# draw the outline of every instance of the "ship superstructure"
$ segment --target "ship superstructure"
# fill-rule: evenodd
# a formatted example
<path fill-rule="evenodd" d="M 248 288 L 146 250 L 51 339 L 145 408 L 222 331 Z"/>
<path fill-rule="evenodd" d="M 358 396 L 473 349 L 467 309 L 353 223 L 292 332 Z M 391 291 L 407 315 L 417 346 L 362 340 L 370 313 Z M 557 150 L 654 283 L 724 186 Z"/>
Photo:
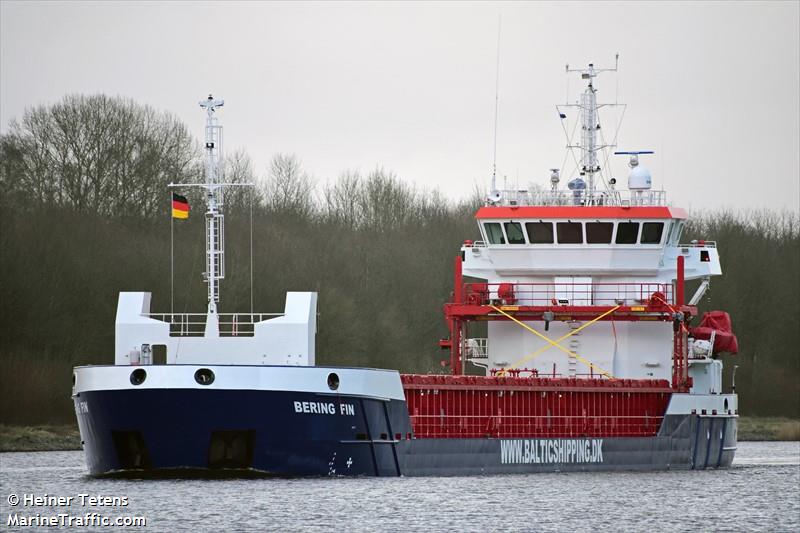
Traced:
<path fill-rule="evenodd" d="M 617 179 L 603 175 L 599 160 L 609 161 L 608 152 L 617 147 L 601 140 L 600 107 L 609 104 L 598 104 L 595 78 L 601 73 L 618 69 L 598 69 L 591 63 L 584 69 L 567 69 L 567 73 L 578 73 L 587 84 L 577 103 L 557 107 L 563 121 L 569 108 L 578 110 L 579 141 L 567 145 L 576 155 L 576 174 L 562 189 L 559 169 L 551 169 L 550 190 L 496 190 L 494 177 L 485 205 L 476 214 L 482 240 L 465 242 L 456 261 L 453 301 L 445 307 L 452 338 L 443 345 L 450 348 L 452 373 L 461 374 L 466 362 L 483 368 L 487 374 L 539 375 L 669 380 L 675 390 L 688 387 L 688 325 L 713 275 L 722 274 L 715 242 L 680 243 L 688 213 L 669 204 L 664 190 L 653 190 L 651 173 L 639 159 L 653 151 L 615 151 L 613 155 L 627 157 L 630 169 L 626 191 L 617 188 Z M 471 337 L 466 327 L 475 320 L 488 321 L 486 337 Z M 703 280 L 698 291 L 687 301 L 684 296 L 686 280 Z M 463 277 L 476 278 L 481 282 L 465 282 Z"/>
<path fill-rule="evenodd" d="M 703 437 L 688 456 L 646 454 L 619 459 L 632 468 L 672 467 L 687 462 L 696 468 L 729 465 L 735 451 L 737 406 L 736 394 L 723 394 L 721 349 L 732 344 L 715 342 L 708 327 L 692 328 L 698 305 L 713 277 L 722 273 L 714 241 L 680 242 L 688 213 L 669 204 L 665 191 L 654 189 L 651 174 L 641 161 L 653 151 L 615 151 L 616 133 L 610 143 L 603 139 L 595 81 L 599 73 L 617 70 L 589 66 L 566 71 L 578 74 L 586 85 L 577 102 L 556 108 L 562 122 L 569 112 L 577 111 L 575 135 L 566 139 L 576 164 L 574 174 L 563 188 L 559 169 L 550 169 L 550 187 L 499 191 L 494 174 L 485 204 L 476 214 L 481 240 L 464 242 L 453 263 L 454 283 L 451 301 L 443 307 L 450 334 L 439 346 L 449 351 L 449 376 L 403 376 L 414 431 L 419 439 L 535 439 L 604 437 L 690 439 Z M 600 165 L 611 157 L 626 157 L 630 169 L 626 190 Z M 733 340 L 726 313 L 721 313 L 723 327 L 712 332 Z M 700 279 L 696 292 L 687 298 L 685 283 Z"/>

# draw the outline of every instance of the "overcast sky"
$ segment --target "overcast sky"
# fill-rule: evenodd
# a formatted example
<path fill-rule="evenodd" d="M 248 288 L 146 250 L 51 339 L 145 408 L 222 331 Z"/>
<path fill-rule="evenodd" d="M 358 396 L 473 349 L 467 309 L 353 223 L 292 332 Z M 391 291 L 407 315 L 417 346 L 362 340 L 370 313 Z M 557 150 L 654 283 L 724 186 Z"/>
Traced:
<path fill-rule="evenodd" d="M 436 187 L 451 198 L 466 196 L 476 183 L 486 188 L 491 175 L 498 15 L 502 16 L 499 97 L 498 173 L 510 184 L 547 183 L 550 168 L 563 165 L 565 140 L 554 106 L 567 98 L 564 64 L 613 66 L 615 52 L 620 54 L 620 72 L 598 78 L 599 100 L 618 100 L 629 104 L 619 138 L 620 149 L 654 149 L 645 163 L 652 170 L 656 189 L 665 186 L 673 203 L 697 209 L 725 207 L 786 208 L 800 211 L 800 6 L 799 2 L 623 3 L 364 3 L 16 2 L 0 1 L 0 131 L 29 106 L 56 102 L 67 93 L 102 93 L 125 96 L 180 116 L 200 137 L 204 118 L 196 103 L 210 92 L 227 102 L 220 115 L 225 131 L 226 148 L 244 147 L 262 174 L 274 153 L 293 153 L 301 158 L 305 169 L 322 183 L 348 169 L 367 172 L 379 165 L 420 187 Z M 617 156 L 611 169 L 618 178 L 627 176 L 626 160 Z M 576 97 L 578 82 L 572 78 L 568 89 Z"/>

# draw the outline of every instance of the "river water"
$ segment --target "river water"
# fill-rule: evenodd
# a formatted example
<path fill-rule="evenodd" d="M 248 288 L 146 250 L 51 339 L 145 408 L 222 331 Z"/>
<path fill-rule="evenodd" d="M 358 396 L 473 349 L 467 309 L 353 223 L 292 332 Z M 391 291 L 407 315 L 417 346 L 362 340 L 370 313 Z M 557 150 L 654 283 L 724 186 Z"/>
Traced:
<path fill-rule="evenodd" d="M 87 478 L 81 452 L 0 453 L 0 530 L 35 531 L 60 529 L 55 527 L 13 525 L 16 516 L 36 521 L 38 516 L 73 526 L 59 528 L 70 531 L 407 531 L 753 531 L 800 531 L 800 442 L 744 442 L 740 444 L 733 467 L 728 470 L 632 473 L 582 473 L 446 478 L 372 478 L 217 480 L 123 480 Z M 133 517 L 144 517 L 147 526 L 98 526 L 100 517 L 126 522 Z M 31 506 L 30 496 L 73 497 L 69 503 L 54 501 L 52 506 Z M 17 505 L 11 507 L 12 495 L 21 498 Z M 106 501 L 89 497 L 110 497 Z"/>

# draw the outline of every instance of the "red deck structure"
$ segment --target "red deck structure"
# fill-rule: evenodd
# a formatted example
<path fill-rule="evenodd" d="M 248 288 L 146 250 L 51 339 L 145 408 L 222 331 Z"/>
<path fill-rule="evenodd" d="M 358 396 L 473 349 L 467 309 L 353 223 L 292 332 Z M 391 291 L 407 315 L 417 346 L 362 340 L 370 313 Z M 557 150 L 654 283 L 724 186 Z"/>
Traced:
<path fill-rule="evenodd" d="M 460 257 L 455 258 L 454 290 L 451 301 L 443 306 L 450 331 L 450 338 L 440 341 L 440 347 L 450 350 L 450 375 L 401 375 L 415 438 L 498 438 L 652 436 L 657 435 L 672 392 L 687 392 L 692 384 L 688 376 L 687 320 L 697 314 L 696 307 L 685 305 L 683 256 L 679 256 L 677 262 L 677 280 L 676 285 L 631 283 L 595 284 L 571 288 L 575 293 L 587 295 L 582 300 L 602 303 L 598 305 L 561 305 L 554 297 L 554 284 L 463 284 Z M 601 320 L 634 321 L 647 320 L 672 321 L 674 325 L 672 381 L 649 379 L 611 379 L 598 375 L 578 377 L 548 376 L 520 377 L 520 370 L 502 371 L 489 377 L 463 375 L 462 344 L 465 323 L 475 320 L 499 320 L 542 321 L 550 317 L 555 320 Z M 618 305 L 617 298 L 638 300 L 642 305 Z"/>
<path fill-rule="evenodd" d="M 619 380 L 572 378 L 539 378 L 427 375 L 402 375 L 402 380 L 414 434 L 418 438 L 501 438 L 650 436 L 657 434 L 673 389 L 667 380 Z"/>
<path fill-rule="evenodd" d="M 684 257 L 677 256 L 677 279 L 674 290 L 670 284 L 638 283 L 572 284 L 571 290 L 579 299 L 593 302 L 589 305 L 562 305 L 555 297 L 557 284 L 505 283 L 496 284 L 478 283 L 463 284 L 461 256 L 454 259 L 454 288 L 451 302 L 445 304 L 444 311 L 451 337 L 439 341 L 440 347 L 450 351 L 450 369 L 453 376 L 463 375 L 462 345 L 465 323 L 477 320 L 496 320 L 545 321 L 548 315 L 559 320 L 671 321 L 674 325 L 672 388 L 676 391 L 687 392 L 691 385 L 688 373 L 687 322 L 698 313 L 696 306 L 685 305 L 684 296 Z M 641 303 L 636 305 L 616 305 L 616 300 L 629 300 L 632 296 Z"/>

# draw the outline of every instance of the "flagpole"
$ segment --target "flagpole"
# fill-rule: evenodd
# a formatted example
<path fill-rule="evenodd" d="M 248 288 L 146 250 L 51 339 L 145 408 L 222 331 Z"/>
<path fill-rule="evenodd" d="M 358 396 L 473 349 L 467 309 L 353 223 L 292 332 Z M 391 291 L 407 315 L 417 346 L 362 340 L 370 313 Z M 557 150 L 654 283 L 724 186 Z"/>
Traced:
<path fill-rule="evenodd" d="M 170 286 L 171 301 L 170 314 L 174 315 L 174 218 L 172 215 L 172 193 L 170 190 L 170 208 L 169 212 L 170 216 L 170 254 L 171 270 L 170 274 L 171 288 Z M 173 316 L 170 322 L 173 322 L 174 316 Z"/>
<path fill-rule="evenodd" d="M 253 200 L 253 187 L 250 190 L 250 293 L 250 299 L 251 321 L 254 321 L 253 316 L 254 309 L 253 304 Z"/>

